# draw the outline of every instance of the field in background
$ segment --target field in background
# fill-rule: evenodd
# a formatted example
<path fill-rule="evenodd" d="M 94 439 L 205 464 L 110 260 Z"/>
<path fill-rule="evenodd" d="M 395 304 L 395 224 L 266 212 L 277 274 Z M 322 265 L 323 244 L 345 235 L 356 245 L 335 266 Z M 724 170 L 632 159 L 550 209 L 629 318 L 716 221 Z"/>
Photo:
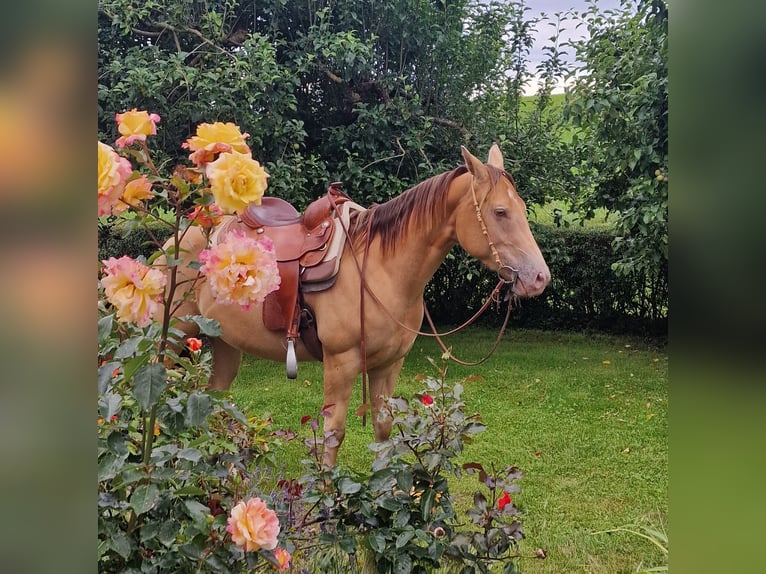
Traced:
<path fill-rule="evenodd" d="M 516 465 L 524 471 L 520 493 L 513 497 L 520 509 L 527 538 L 520 547 L 525 555 L 543 547 L 548 553 L 546 560 L 524 559 L 517 564 L 526 573 L 620 573 L 663 563 L 661 554 L 649 541 L 627 533 L 599 534 L 595 532 L 638 523 L 662 528 L 667 518 L 667 410 L 667 354 L 636 340 L 603 336 L 518 330 L 507 334 L 495 356 L 481 367 L 450 366 L 448 377 L 452 382 L 476 374 L 482 379 L 466 383 L 464 398 L 468 412 L 479 412 L 488 428 L 466 451 L 461 461 L 500 466 Z M 298 421 L 305 414 L 316 414 L 323 404 L 320 364 L 301 363 L 297 381 L 285 380 L 283 365 L 247 357 L 233 388 L 236 403 L 250 415 L 271 415 L 276 429 L 289 427 L 306 436 Z M 406 361 L 395 394 L 409 398 L 420 388 L 414 377 L 419 374 L 436 375 L 425 357 L 439 358 L 440 352 L 434 342 L 420 337 Z M 350 414 L 347 437 L 339 455 L 339 464 L 358 470 L 368 469 L 374 455 L 366 447 L 372 440 L 372 427 L 362 428 L 359 419 Z M 494 339 L 495 333 L 482 329 L 474 329 L 449 338 L 455 353 L 462 358 L 480 358 Z M 296 439 L 279 456 L 285 477 L 300 476 L 304 448 Z M 451 491 L 460 509 L 478 486 L 473 476 L 451 481 Z M 351 413 L 362 401 L 358 384 L 351 405 Z"/>

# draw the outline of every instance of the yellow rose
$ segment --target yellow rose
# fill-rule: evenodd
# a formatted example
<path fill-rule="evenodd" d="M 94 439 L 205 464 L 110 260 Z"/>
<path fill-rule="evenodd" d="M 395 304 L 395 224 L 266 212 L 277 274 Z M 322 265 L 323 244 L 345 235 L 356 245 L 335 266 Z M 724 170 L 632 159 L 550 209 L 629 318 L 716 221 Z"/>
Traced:
<path fill-rule="evenodd" d="M 134 107 L 131 111 L 120 114 L 118 113 L 115 118 L 118 124 L 118 130 L 121 135 L 114 143 L 119 147 L 124 147 L 136 141 L 145 141 L 147 135 L 156 135 L 156 125 L 160 120 L 160 116 L 156 114 L 150 114 L 146 111 L 138 111 Z"/>
<path fill-rule="evenodd" d="M 125 211 L 129 207 L 135 207 L 139 205 L 141 201 L 153 197 L 152 189 L 152 184 L 145 175 L 141 176 L 127 183 L 121 199 L 112 210 L 113 214 L 117 215 Z"/>
<path fill-rule="evenodd" d="M 266 189 L 269 175 L 257 161 L 253 159 L 249 153 L 245 154 L 234 151 L 232 152 L 222 153 L 216 161 L 206 164 L 206 174 L 211 184 L 211 191 L 215 199 L 215 203 L 225 211 L 230 213 L 243 211 L 249 203 L 259 204 Z"/>
<path fill-rule="evenodd" d="M 245 141 L 249 134 L 242 134 L 238 126 L 233 123 L 216 122 L 212 124 L 203 123 L 198 126 L 196 135 L 187 140 L 181 146 L 194 152 L 188 157 L 195 165 L 200 166 L 213 160 L 216 153 L 220 153 L 234 151 L 245 154 L 250 153 L 250 149 Z"/>
<path fill-rule="evenodd" d="M 108 145 L 98 142 L 98 216 L 110 214 L 118 202 L 125 188 L 125 181 L 132 173 L 132 166 L 128 160 L 120 156 Z"/>

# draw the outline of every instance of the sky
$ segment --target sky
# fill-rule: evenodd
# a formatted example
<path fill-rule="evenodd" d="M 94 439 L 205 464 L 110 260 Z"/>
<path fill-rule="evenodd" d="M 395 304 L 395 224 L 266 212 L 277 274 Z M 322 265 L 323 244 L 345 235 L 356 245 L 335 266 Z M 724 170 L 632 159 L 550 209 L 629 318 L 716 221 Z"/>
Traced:
<path fill-rule="evenodd" d="M 528 0 L 527 5 L 530 9 L 526 14 L 531 17 L 537 17 L 544 13 L 549 17 L 550 21 L 555 22 L 554 14 L 558 12 L 564 13 L 572 9 L 578 12 L 586 10 L 589 4 L 586 0 Z M 530 70 L 534 70 L 544 57 L 543 47 L 550 43 L 548 39 L 553 33 L 554 29 L 545 22 L 540 22 L 534 34 L 535 42 L 530 54 Z M 562 24 L 562 32 L 560 36 L 560 43 L 584 37 L 586 32 L 583 26 L 576 28 L 576 21 L 570 18 Z M 621 0 L 598 0 L 598 7 L 603 10 L 618 8 Z M 527 87 L 525 93 L 534 94 L 537 88 L 535 81 Z M 574 58 L 570 50 L 566 60 L 572 62 Z M 559 86 L 554 92 L 563 92 L 563 86 Z"/>

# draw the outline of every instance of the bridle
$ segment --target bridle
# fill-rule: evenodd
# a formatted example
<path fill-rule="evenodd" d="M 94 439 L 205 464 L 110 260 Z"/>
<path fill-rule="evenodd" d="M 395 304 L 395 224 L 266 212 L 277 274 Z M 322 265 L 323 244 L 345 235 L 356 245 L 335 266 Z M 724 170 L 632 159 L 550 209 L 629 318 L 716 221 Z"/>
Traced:
<path fill-rule="evenodd" d="M 509 265 L 503 264 L 494 243 L 491 238 L 483 217 L 481 213 L 481 206 L 478 201 L 475 189 L 475 178 L 471 179 L 471 192 L 476 216 L 481 228 L 483 234 L 488 243 L 492 255 L 498 267 L 496 272 L 500 280 L 513 284 L 518 277 L 519 270 Z M 511 280 L 506 280 L 501 273 L 505 269 L 510 270 L 514 278 Z M 502 175 L 508 179 L 511 184 L 514 184 L 513 180 L 509 174 L 503 170 Z M 487 195 L 484 200 L 494 191 L 494 185 L 493 188 Z"/>

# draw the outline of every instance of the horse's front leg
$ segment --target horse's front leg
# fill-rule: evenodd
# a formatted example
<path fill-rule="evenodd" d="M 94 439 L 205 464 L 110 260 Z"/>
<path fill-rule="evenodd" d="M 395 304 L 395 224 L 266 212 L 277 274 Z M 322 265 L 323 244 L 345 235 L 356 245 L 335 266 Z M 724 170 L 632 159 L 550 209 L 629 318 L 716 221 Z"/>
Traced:
<path fill-rule="evenodd" d="M 384 368 L 369 371 L 369 387 L 372 417 L 374 428 L 374 436 L 376 442 L 382 442 L 389 439 L 392 427 L 392 421 L 389 412 L 385 407 L 388 400 L 392 395 L 396 382 L 404 361 L 404 356 L 393 364 Z"/>
<path fill-rule="evenodd" d="M 329 355 L 325 352 L 324 362 L 324 405 L 333 405 L 326 410 L 330 413 L 324 420 L 324 437 L 325 441 L 324 456 L 324 464 L 330 468 L 336 464 L 338 450 L 344 439 L 345 435 L 347 412 L 356 377 L 359 372 L 359 353 L 354 351 L 336 355 Z"/>

